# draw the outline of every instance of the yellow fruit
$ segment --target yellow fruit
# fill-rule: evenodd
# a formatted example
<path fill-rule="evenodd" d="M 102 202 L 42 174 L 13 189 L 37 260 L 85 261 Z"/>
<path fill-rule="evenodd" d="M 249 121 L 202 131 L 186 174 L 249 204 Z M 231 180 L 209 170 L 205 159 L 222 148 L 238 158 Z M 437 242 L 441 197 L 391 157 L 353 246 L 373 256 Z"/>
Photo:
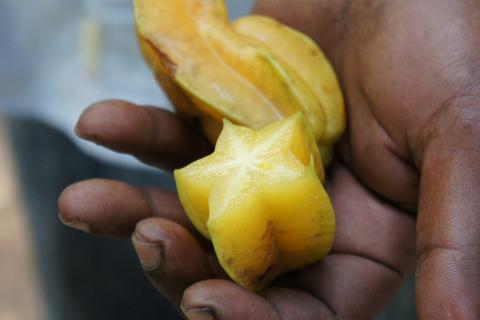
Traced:
<path fill-rule="evenodd" d="M 228 20 L 224 0 L 135 0 L 135 13 L 140 44 L 145 57 L 154 71 L 160 83 L 180 112 L 199 119 L 208 137 L 214 142 L 220 132 L 223 118 L 254 129 L 259 129 L 275 121 L 302 111 L 308 121 L 326 163 L 331 157 L 331 148 L 343 130 L 345 119 L 341 94 L 336 78 L 328 62 L 314 42 L 305 36 L 270 19 L 256 16 L 244 18 L 231 25 Z"/>
<path fill-rule="evenodd" d="M 311 131 L 300 113 L 284 120 L 273 123 L 258 131 L 226 121 L 217 142 L 214 153 L 174 172 L 175 178 L 180 199 L 189 218 L 200 232 L 212 241 L 217 256 L 223 268 L 234 281 L 251 290 L 263 289 L 279 274 L 306 266 L 323 258 L 329 252 L 334 236 L 335 225 L 333 210 L 329 199 L 316 172 L 313 154 L 319 154 Z"/>
<path fill-rule="evenodd" d="M 335 74 L 330 64 L 320 49 L 313 40 L 301 33 L 284 25 L 273 19 L 265 16 L 252 15 L 238 19 L 232 25 L 235 31 L 265 46 L 275 54 L 281 62 L 297 72 L 300 77 L 310 86 L 324 110 L 326 118 L 326 127 L 322 138 L 318 141 L 323 161 L 326 165 L 330 162 L 332 155 L 332 150 L 335 143 L 341 136 L 345 128 L 345 117 L 343 97 Z"/>

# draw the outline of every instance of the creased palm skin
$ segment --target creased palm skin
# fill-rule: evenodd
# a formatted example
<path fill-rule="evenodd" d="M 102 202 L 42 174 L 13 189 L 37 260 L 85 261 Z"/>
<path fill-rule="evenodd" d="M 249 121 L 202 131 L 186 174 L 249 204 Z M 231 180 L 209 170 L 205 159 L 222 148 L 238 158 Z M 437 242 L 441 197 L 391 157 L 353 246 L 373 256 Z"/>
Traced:
<path fill-rule="evenodd" d="M 309 15 L 300 8 L 286 16 L 270 2 L 266 1 L 256 7 L 262 12 L 268 12 L 278 18 L 283 16 L 287 22 L 313 36 L 331 59 L 340 78 L 347 102 L 348 131 L 339 149 L 341 158 L 369 189 L 399 207 L 418 213 L 417 226 L 417 272 L 416 299 L 419 317 L 423 319 L 475 319 L 479 317 L 478 280 L 479 269 L 478 256 L 479 238 L 473 231 L 479 224 L 476 196 L 480 189 L 478 177 L 480 100 L 479 75 L 480 40 L 476 35 L 480 30 L 480 6 L 474 1 L 338 1 L 338 8 L 330 8 L 334 13 L 323 19 L 310 19 L 308 24 L 298 21 L 298 16 Z M 326 1 L 314 1 L 317 10 L 321 11 L 331 5 Z M 331 33 L 317 32 L 328 29 L 335 31 Z"/>
<path fill-rule="evenodd" d="M 345 97 L 348 117 L 347 131 L 338 147 L 338 157 L 328 173 L 327 186 L 337 217 L 337 232 L 331 253 L 323 262 L 279 280 L 274 286 L 257 295 L 246 292 L 225 279 L 211 255 L 211 249 L 197 238 L 201 246 L 178 244 L 191 244 L 192 227 L 185 218 L 174 195 L 151 189 L 139 189 L 110 181 L 85 181 L 70 187 L 60 197 L 60 211 L 65 221 L 84 220 L 95 234 L 121 235 L 135 230 L 135 223 L 140 220 L 134 236 L 162 246 L 165 258 L 162 266 L 147 272 L 155 287 L 194 320 L 195 315 L 213 313 L 217 319 L 372 319 L 388 300 L 389 296 L 408 274 L 416 268 L 416 300 L 419 319 L 480 319 L 479 303 L 480 243 L 479 235 L 480 133 L 480 62 L 480 8 L 477 1 L 424 0 L 354 1 L 305 0 L 301 2 L 284 0 L 263 0 L 258 2 L 255 11 L 275 18 L 310 35 L 322 47 L 339 77 Z M 105 102 L 88 109 L 79 120 L 77 132 L 87 139 L 155 163 L 178 167 L 203 155 L 198 141 L 180 156 L 172 153 L 171 132 L 165 124 L 175 124 L 175 143 L 192 134 L 192 130 L 181 126 L 180 120 L 157 109 L 154 117 L 144 117 L 145 108 L 122 102 Z M 144 135 L 154 135 L 159 138 L 149 144 L 138 144 Z M 191 269 L 193 256 L 198 262 L 203 253 L 202 268 Z M 116 200 L 108 196 L 112 189 L 123 195 Z M 134 119 L 125 117 L 125 113 L 137 115 Z M 108 127 L 98 120 L 109 119 Z M 186 250 L 196 254 L 181 254 Z"/>

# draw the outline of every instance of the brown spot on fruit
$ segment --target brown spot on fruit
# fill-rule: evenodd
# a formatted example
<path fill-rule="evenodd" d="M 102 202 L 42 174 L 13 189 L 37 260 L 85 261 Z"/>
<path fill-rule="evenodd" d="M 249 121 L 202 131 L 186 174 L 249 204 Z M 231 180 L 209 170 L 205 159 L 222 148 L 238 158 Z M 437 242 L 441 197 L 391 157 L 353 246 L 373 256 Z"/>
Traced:
<path fill-rule="evenodd" d="M 273 225 L 271 221 L 269 221 L 267 225 L 266 231 L 263 234 L 261 238 L 261 240 L 264 240 L 272 236 L 273 234 Z"/>
<path fill-rule="evenodd" d="M 259 276 L 257 282 L 261 283 L 269 274 L 272 269 L 273 265 L 270 265 L 265 271 L 264 273 Z"/>
<path fill-rule="evenodd" d="M 177 64 L 170 59 L 168 55 L 163 52 L 153 44 L 150 40 L 146 39 L 145 40 L 151 48 L 153 50 L 156 52 L 161 62 L 166 73 L 171 76 L 174 76 L 176 72 L 177 66 Z"/>

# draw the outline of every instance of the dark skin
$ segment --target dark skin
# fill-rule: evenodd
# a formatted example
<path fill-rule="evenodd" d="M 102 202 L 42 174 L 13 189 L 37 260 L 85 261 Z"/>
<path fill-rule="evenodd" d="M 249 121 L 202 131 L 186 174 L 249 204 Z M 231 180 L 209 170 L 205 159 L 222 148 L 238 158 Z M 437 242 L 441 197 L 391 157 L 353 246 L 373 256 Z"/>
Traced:
<path fill-rule="evenodd" d="M 260 0 L 255 7 L 256 12 L 271 16 L 308 34 L 320 44 L 336 70 L 346 99 L 349 127 L 338 147 L 338 158 L 329 169 L 327 185 L 336 213 L 337 231 L 332 253 L 321 262 L 281 278 L 270 288 L 257 294 L 246 291 L 228 280 L 220 269 L 209 244 L 200 237 L 186 218 L 175 194 L 159 190 L 133 187 L 114 181 L 93 180 L 81 182 L 66 189 L 59 199 L 60 213 L 66 222 L 100 235 L 127 236 L 133 232 L 133 242 L 152 284 L 174 304 L 181 307 L 189 319 L 247 319 L 369 319 L 374 317 L 409 273 L 416 269 L 416 305 L 420 319 L 480 319 L 480 214 L 480 6 L 478 1 L 423 0 L 355 1 L 306 0 L 302 3 L 285 0 Z M 118 151 L 129 153 L 146 162 L 164 168 L 178 168 L 208 153 L 211 149 L 207 142 L 173 114 L 156 108 L 143 107 L 120 101 L 105 101 L 89 107 L 76 125 L 79 136 Z"/>

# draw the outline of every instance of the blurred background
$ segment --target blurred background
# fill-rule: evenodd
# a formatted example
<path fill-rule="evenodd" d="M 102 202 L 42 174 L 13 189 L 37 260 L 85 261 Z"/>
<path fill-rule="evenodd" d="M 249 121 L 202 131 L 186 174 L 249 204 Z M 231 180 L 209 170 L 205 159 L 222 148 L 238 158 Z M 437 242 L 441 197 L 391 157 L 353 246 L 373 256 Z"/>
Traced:
<path fill-rule="evenodd" d="M 120 180 L 139 185 L 158 186 L 174 190 L 171 174 L 143 166 L 129 156 L 117 154 L 83 142 L 75 137 L 73 130 L 76 121 L 83 109 L 93 102 L 109 98 L 117 98 L 170 108 L 170 104 L 156 84 L 138 52 L 134 33 L 132 0 L 0 0 L 0 288 L 0 320 L 39 319 L 182 319 L 156 292 L 145 278 L 129 241 L 121 241 L 104 238 L 93 238 L 63 226 L 58 219 L 56 202 L 59 194 L 67 185 L 88 178 L 107 178 Z M 394 300 L 379 319 L 415 319 L 411 279 L 397 294 Z M 228 0 L 231 17 L 243 16 L 250 10 L 253 0 Z"/>

